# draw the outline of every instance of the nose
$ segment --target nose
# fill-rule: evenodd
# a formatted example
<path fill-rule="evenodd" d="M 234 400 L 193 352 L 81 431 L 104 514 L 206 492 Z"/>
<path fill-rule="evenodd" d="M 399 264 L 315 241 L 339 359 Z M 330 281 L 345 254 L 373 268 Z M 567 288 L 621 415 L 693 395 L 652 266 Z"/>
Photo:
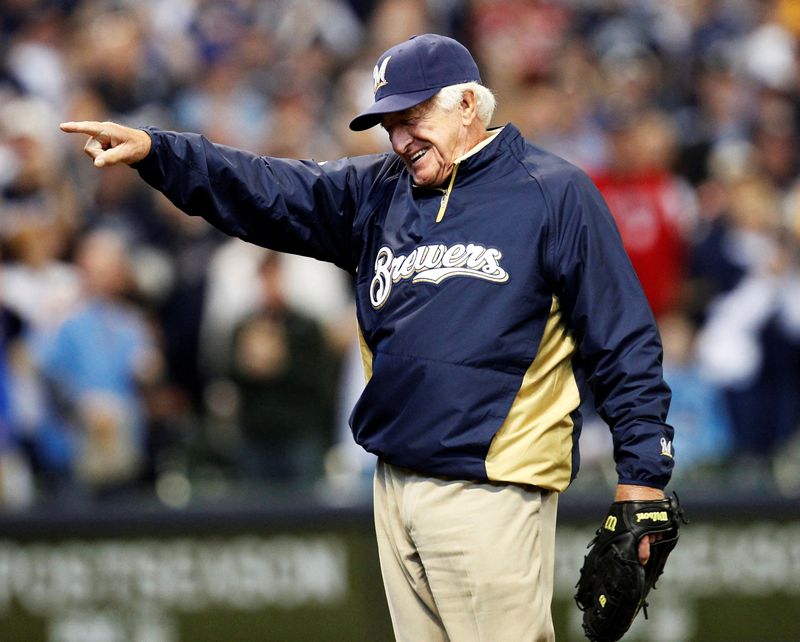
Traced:
<path fill-rule="evenodd" d="M 395 125 L 389 132 L 389 136 L 390 142 L 394 151 L 401 155 L 411 142 L 412 138 L 409 134 L 406 128 L 400 125 Z"/>

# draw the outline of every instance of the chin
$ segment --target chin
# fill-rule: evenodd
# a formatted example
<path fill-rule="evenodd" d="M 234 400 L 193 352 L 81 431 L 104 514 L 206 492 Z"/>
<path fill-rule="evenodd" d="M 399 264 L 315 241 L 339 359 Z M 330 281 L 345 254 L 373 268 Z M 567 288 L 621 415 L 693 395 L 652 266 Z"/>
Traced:
<path fill-rule="evenodd" d="M 416 185 L 427 187 L 434 187 L 437 185 L 436 181 L 436 177 L 424 172 L 418 173 L 412 173 L 412 177 Z"/>
<path fill-rule="evenodd" d="M 410 171 L 411 177 L 415 185 L 424 185 L 425 181 L 425 179 L 424 175 L 420 175 L 420 174 L 413 171 Z"/>

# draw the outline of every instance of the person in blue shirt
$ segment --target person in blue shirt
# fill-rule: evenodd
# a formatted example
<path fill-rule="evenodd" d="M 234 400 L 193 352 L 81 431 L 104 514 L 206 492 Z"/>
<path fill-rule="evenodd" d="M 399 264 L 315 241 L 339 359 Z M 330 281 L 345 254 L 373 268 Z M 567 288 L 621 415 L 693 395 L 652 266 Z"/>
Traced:
<path fill-rule="evenodd" d="M 36 356 L 41 372 L 57 395 L 66 421 L 74 426 L 74 472 L 79 482 L 92 491 L 102 491 L 135 482 L 143 460 L 146 437 L 146 422 L 141 386 L 156 377 L 160 369 L 160 357 L 146 322 L 136 309 L 124 300 L 130 281 L 127 251 L 123 239 L 113 231 L 98 229 L 84 236 L 76 252 L 84 288 L 84 298 L 53 334 L 40 342 Z"/>

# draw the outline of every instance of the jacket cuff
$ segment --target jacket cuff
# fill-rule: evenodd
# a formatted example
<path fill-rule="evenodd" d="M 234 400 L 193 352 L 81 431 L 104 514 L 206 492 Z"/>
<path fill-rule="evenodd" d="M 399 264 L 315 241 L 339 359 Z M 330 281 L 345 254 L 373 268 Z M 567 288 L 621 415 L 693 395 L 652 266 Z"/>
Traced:
<path fill-rule="evenodd" d="M 159 138 L 157 134 L 158 130 L 156 128 L 148 126 L 137 127 L 139 129 L 146 132 L 150 137 L 151 141 L 151 145 L 147 155 L 141 160 L 131 164 L 130 167 L 140 172 L 146 171 L 153 168 L 157 165 L 157 156 L 156 149 L 159 144 Z"/>
<path fill-rule="evenodd" d="M 672 444 L 672 430 L 670 426 L 663 425 L 663 429 L 654 434 L 650 434 L 627 444 L 619 444 L 615 449 L 616 470 L 618 477 L 619 483 L 646 486 L 663 490 L 670 481 L 674 465 L 674 450 Z"/>

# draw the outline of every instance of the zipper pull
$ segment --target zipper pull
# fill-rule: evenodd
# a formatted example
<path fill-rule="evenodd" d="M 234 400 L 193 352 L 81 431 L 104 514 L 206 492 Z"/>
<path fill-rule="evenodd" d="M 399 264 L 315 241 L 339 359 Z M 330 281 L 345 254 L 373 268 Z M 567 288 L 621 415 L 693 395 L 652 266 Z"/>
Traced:
<path fill-rule="evenodd" d="M 448 186 L 441 200 L 439 209 L 435 221 L 437 223 L 441 222 L 448 204 L 450 195 L 453 187 L 458 166 L 457 162 L 453 167 L 453 169 Z"/>

